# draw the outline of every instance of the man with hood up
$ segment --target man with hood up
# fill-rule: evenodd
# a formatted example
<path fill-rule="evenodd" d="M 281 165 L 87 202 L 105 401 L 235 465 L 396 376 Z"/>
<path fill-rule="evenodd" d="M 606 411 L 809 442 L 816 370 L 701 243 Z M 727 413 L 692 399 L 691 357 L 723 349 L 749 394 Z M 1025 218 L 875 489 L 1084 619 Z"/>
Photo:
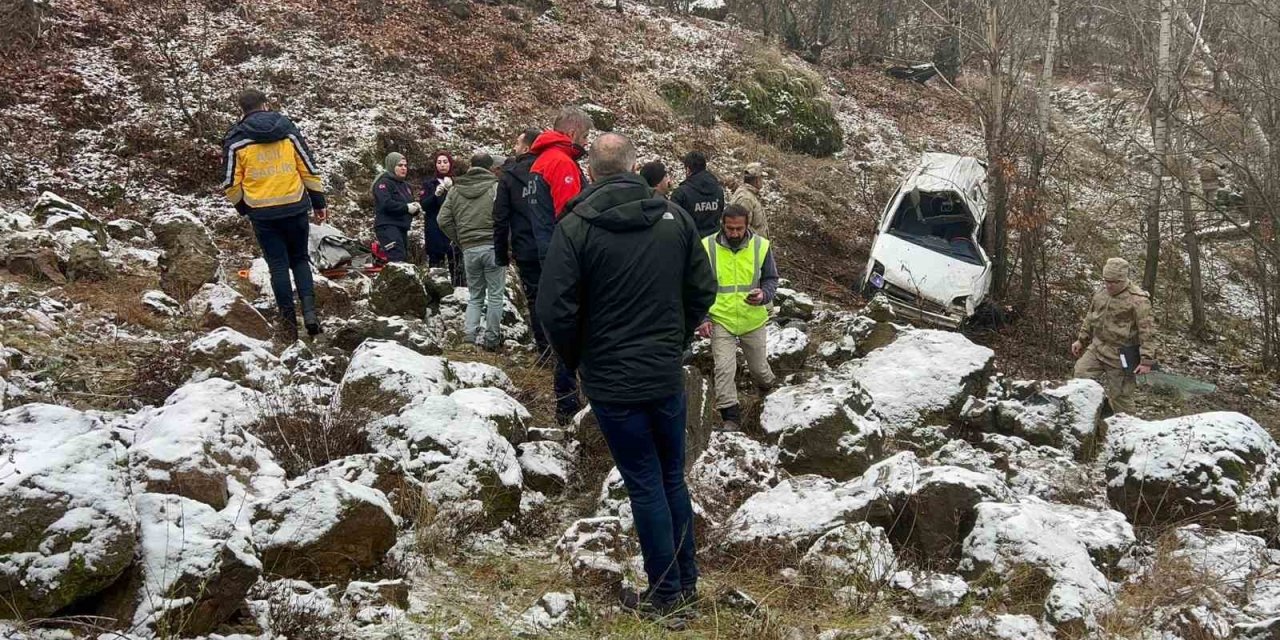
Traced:
<path fill-rule="evenodd" d="M 635 173 L 636 151 L 628 137 L 611 133 L 600 136 L 592 147 L 589 169 L 593 184 L 568 204 L 552 238 L 539 287 L 538 312 L 553 348 L 569 367 L 578 369 L 582 385 L 629 494 L 649 585 L 643 594 L 623 594 L 623 606 L 665 617 L 696 597 L 697 572 L 691 503 L 684 479 L 686 404 L 681 356 L 702 319 L 716 299 L 716 282 L 692 218 L 684 210 L 655 194 L 642 177 Z"/>
<path fill-rule="evenodd" d="M 296 283 L 305 326 L 309 335 L 321 333 L 321 327 L 316 313 L 314 287 L 308 251 L 309 213 L 314 212 L 317 222 L 323 222 L 327 216 L 324 186 L 318 176 L 319 170 L 301 133 L 288 117 L 267 109 L 267 96 L 259 90 L 249 89 L 239 95 L 238 102 L 244 116 L 225 136 L 222 144 L 225 194 L 238 212 L 250 221 L 270 272 L 271 285 L 279 312 L 278 326 L 281 337 L 288 342 L 296 341 L 298 334 L 293 287 Z"/>
<path fill-rule="evenodd" d="M 493 212 L 498 179 L 492 172 L 494 161 L 488 153 L 476 152 L 471 158 L 468 171 L 456 180 L 441 208 L 438 219 L 441 230 L 462 250 L 468 289 L 470 297 L 465 314 L 465 339 L 470 344 L 475 344 L 488 351 L 496 351 L 501 343 L 501 320 L 503 312 L 506 267 L 497 264 L 495 257 Z M 480 331 L 481 307 L 485 309 L 485 329 Z"/>
<path fill-rule="evenodd" d="M 706 168 L 707 158 L 702 152 L 694 150 L 686 154 L 682 161 L 686 170 L 686 178 L 672 195 L 671 199 L 693 217 L 697 225 L 700 237 L 705 237 L 716 233 L 719 229 L 721 216 L 725 206 L 725 196 L 724 191 L 717 177 Z"/>
<path fill-rule="evenodd" d="M 1150 371 L 1156 357 L 1156 331 L 1149 294 L 1130 281 L 1128 261 L 1114 256 L 1106 261 L 1103 270 L 1103 286 L 1094 295 L 1075 342 L 1071 346 L 1072 355 L 1078 358 L 1074 370 L 1075 377 L 1095 379 L 1101 383 L 1113 411 L 1117 413 L 1132 413 L 1134 407 L 1130 397 L 1136 384 L 1136 375 L 1144 375 Z"/>

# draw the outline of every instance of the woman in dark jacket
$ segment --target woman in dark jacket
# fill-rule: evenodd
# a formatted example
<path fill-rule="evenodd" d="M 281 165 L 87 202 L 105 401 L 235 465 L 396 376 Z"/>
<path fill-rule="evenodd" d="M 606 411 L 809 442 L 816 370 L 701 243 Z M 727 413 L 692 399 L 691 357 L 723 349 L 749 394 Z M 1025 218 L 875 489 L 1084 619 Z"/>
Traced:
<path fill-rule="evenodd" d="M 372 189 L 375 205 L 375 213 L 374 230 L 379 244 L 386 253 L 390 262 L 406 262 L 408 236 L 413 216 L 422 212 L 422 205 L 414 200 L 412 187 L 405 181 L 408 171 L 407 162 L 401 153 L 392 152 L 386 156 L 384 163 L 385 172 L 374 182 Z"/>
<path fill-rule="evenodd" d="M 455 162 L 447 151 L 436 151 L 432 161 L 432 177 L 425 181 L 420 196 L 420 204 L 425 213 L 424 228 L 426 253 L 430 267 L 448 266 L 452 282 L 456 286 L 464 285 L 465 275 L 461 252 L 442 231 L 438 223 L 438 215 L 449 190 L 453 185 L 453 177 L 457 174 Z"/>

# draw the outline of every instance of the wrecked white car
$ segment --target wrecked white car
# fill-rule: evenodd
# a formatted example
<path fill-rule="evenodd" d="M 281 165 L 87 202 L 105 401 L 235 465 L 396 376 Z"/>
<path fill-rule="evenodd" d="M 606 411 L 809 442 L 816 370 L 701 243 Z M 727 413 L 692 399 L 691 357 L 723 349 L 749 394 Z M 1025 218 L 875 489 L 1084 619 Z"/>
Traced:
<path fill-rule="evenodd" d="M 900 316 L 950 328 L 958 327 L 984 307 L 991 284 L 991 264 L 980 243 L 981 231 L 986 212 L 985 165 L 976 158 L 937 153 L 924 153 L 919 165 L 908 174 L 882 214 L 862 281 L 863 291 L 868 297 L 884 295 Z"/>

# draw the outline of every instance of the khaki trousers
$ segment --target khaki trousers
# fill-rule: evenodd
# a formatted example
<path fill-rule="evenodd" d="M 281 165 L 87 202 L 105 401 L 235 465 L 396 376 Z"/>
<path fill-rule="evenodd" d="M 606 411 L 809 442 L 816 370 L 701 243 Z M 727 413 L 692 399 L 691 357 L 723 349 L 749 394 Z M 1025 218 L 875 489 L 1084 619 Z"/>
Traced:
<path fill-rule="evenodd" d="M 737 348 L 740 344 L 745 355 L 750 375 L 757 386 L 771 385 L 774 381 L 775 377 L 768 364 L 766 347 L 767 325 L 740 336 L 736 336 L 717 323 L 713 323 L 711 342 L 714 361 L 714 378 L 717 410 L 739 404 L 736 385 L 737 361 Z"/>
<path fill-rule="evenodd" d="M 1099 359 L 1092 348 L 1088 348 L 1076 363 L 1074 369 L 1074 377 L 1093 379 L 1099 382 L 1103 387 L 1112 409 L 1116 413 L 1127 413 L 1132 414 L 1134 408 L 1131 397 L 1133 391 L 1136 386 L 1136 377 L 1132 374 L 1126 373 L 1122 368 L 1110 366 Z"/>

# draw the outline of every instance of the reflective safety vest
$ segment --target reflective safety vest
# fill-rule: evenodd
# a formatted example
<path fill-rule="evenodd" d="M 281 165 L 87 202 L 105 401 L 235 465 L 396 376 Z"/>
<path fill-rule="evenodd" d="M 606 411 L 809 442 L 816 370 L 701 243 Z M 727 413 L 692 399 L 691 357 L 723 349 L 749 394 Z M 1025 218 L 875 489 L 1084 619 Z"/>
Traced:
<path fill-rule="evenodd" d="M 763 265 L 771 244 L 768 239 L 753 234 L 748 245 L 741 248 L 736 252 L 716 242 L 717 233 L 703 239 L 718 286 L 716 300 L 709 312 L 711 319 L 734 335 L 740 336 L 764 326 L 768 320 L 768 309 L 763 305 L 750 305 L 745 301 L 749 292 L 759 287 Z"/>

